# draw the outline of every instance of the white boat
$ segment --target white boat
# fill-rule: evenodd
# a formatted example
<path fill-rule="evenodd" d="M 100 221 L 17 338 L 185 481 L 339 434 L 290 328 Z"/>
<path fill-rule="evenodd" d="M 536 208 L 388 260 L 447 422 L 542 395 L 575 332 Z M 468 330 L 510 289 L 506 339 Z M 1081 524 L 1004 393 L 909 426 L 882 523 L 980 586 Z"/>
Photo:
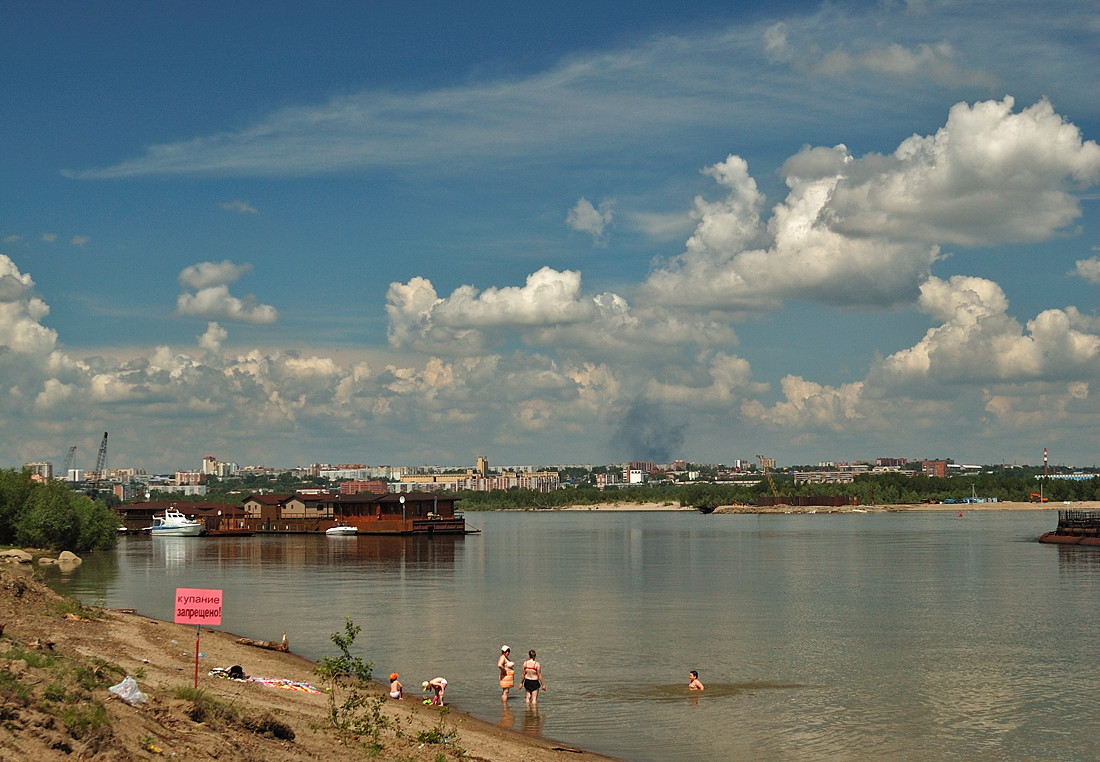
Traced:
<path fill-rule="evenodd" d="M 349 536 L 357 534 L 357 527 L 341 522 L 325 530 L 327 536 Z"/>
<path fill-rule="evenodd" d="M 188 519 L 184 514 L 173 508 L 168 508 L 162 516 L 153 516 L 153 526 L 149 528 L 153 536 L 199 536 L 205 527 L 202 523 Z"/>

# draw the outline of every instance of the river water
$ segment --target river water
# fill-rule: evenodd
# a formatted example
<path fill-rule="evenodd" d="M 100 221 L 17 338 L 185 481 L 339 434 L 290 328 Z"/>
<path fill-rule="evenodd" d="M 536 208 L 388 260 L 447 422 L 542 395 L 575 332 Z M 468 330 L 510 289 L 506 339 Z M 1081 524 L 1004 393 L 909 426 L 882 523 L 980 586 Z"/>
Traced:
<path fill-rule="evenodd" d="M 759 516 L 661 512 L 478 512 L 466 515 L 482 534 L 453 538 L 283 536 L 240 538 L 123 538 L 117 551 L 93 555 L 68 576 L 51 571 L 54 588 L 100 606 L 136 608 L 140 613 L 171 620 L 175 587 L 223 589 L 225 602 L 221 629 L 257 639 L 277 640 L 285 629 L 294 652 L 313 658 L 338 653 L 329 638 L 349 617 L 362 628 L 352 653 L 374 662 L 376 676 L 398 670 L 407 689 L 440 674 L 448 678 L 447 702 L 484 720 L 622 758 L 646 762 L 715 759 L 794 760 L 1083 760 L 1100 758 L 1100 550 L 1039 545 L 1034 539 L 1057 522 L 1053 511 Z M 548 684 L 537 713 L 526 712 L 520 689 L 502 711 L 495 664 L 501 644 L 509 644 L 516 662 L 536 648 Z M 689 695 L 685 685 L 694 668 L 708 688 L 702 695 Z"/>

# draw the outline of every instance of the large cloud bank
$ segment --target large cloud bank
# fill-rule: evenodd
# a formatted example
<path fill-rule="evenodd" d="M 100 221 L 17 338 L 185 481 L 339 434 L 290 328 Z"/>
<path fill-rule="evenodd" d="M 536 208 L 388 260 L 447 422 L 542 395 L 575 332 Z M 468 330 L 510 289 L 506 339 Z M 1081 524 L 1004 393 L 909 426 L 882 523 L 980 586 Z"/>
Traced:
<path fill-rule="evenodd" d="M 217 320 L 270 324 L 278 318 L 274 308 L 228 292 L 249 266 L 206 261 L 183 270 L 177 315 L 207 321 L 193 348 L 156 347 L 130 360 L 70 357 L 45 321 L 50 313 L 28 274 L 0 254 L 0 421 L 31 433 L 24 441 L 0 444 L 0 455 L 12 462 L 57 445 L 78 420 L 99 431 L 109 423 L 113 442 L 130 443 L 130 457 L 174 462 L 188 441 L 260 458 L 292 440 L 294 452 L 379 452 L 420 462 L 419 443 L 430 442 L 435 457 L 465 462 L 474 448 L 520 454 L 547 440 L 612 459 L 664 452 L 692 438 L 711 449 L 728 440 L 730 429 L 806 442 L 842 434 L 864 439 L 903 426 L 917 435 L 956 420 L 989 434 L 1024 430 L 1041 418 L 1068 431 L 1094 431 L 1100 420 L 1096 383 L 1100 375 L 1100 319 L 1069 305 L 1047 308 L 1023 321 L 1013 317 L 1003 289 L 990 279 L 961 275 L 939 278 L 932 271 L 946 246 L 965 267 L 965 248 L 1040 241 L 1069 232 L 1080 214 L 1079 195 L 1100 180 L 1100 149 L 1043 101 L 1020 111 L 1007 99 L 954 107 L 936 134 L 908 138 L 890 155 L 854 156 L 845 146 L 805 148 L 783 165 L 788 195 L 769 209 L 743 159 L 733 155 L 704 170 L 721 192 L 716 200 L 694 199 L 695 228 L 679 256 L 653 270 L 631 293 L 585 293 L 581 272 L 542 267 L 520 285 L 464 286 L 442 296 L 425 275 L 389 285 L 386 300 L 390 347 L 364 347 L 359 358 L 342 360 L 300 352 L 226 351 L 228 332 Z M 915 345 L 897 348 L 868 367 L 863 377 L 832 385 L 798 375 L 760 380 L 739 350 L 738 334 L 790 299 L 871 312 L 885 306 L 920 311 L 932 325 Z M 571 226 L 599 237 L 604 219 L 587 206 L 577 207 Z M 1083 259 L 1076 274 L 1096 283 L 1095 263 Z"/>

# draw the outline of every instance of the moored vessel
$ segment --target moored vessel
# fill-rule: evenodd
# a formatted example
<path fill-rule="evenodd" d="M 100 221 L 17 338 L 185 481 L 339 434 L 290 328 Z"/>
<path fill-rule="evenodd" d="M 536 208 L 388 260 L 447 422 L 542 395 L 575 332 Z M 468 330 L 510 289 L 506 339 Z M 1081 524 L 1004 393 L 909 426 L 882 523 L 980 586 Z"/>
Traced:
<path fill-rule="evenodd" d="M 1039 538 L 1039 542 L 1050 544 L 1079 545 L 1100 547 L 1100 511 L 1070 510 L 1058 510 L 1058 527 L 1053 531 L 1045 533 Z"/>
<path fill-rule="evenodd" d="M 201 534 L 204 527 L 202 523 L 189 519 L 177 509 L 168 508 L 163 515 L 153 516 L 153 525 L 148 529 L 153 536 L 197 536 Z"/>
<path fill-rule="evenodd" d="M 358 528 L 342 522 L 340 522 L 325 530 L 326 535 L 331 537 L 352 536 L 357 534 Z"/>

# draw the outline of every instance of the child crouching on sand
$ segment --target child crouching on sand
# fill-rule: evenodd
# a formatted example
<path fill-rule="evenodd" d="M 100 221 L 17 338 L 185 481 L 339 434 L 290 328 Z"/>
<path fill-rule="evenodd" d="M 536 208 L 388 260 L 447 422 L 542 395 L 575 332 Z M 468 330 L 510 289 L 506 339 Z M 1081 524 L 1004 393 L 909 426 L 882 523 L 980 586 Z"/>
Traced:
<path fill-rule="evenodd" d="M 422 683 L 422 687 L 424 691 L 432 690 L 434 694 L 430 702 L 426 700 L 425 703 L 429 703 L 434 706 L 443 706 L 445 689 L 448 683 L 446 679 L 442 677 L 438 677 Z"/>
<path fill-rule="evenodd" d="M 398 679 L 399 675 L 396 671 L 389 674 L 390 684 L 390 689 L 389 696 L 393 699 L 403 699 L 403 686 Z"/>

